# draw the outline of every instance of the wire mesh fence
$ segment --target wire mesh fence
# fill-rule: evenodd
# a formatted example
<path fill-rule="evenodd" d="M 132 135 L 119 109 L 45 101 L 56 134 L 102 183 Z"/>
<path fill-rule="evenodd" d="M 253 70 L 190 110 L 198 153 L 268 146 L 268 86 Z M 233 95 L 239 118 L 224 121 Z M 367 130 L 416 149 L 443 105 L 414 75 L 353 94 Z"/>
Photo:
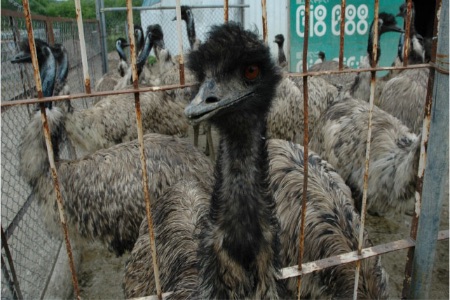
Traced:
<path fill-rule="evenodd" d="M 55 266 L 62 243 L 61 237 L 50 234 L 47 229 L 37 202 L 33 197 L 32 191 L 19 174 L 19 149 L 24 128 L 28 124 L 31 114 L 35 112 L 36 108 L 35 104 L 2 108 L 1 127 L 1 224 L 6 236 L 14 264 L 18 282 L 6 280 L 12 272 L 8 263 L 2 264 L 2 297 L 9 294 L 11 297 L 5 296 L 6 299 L 15 298 L 13 284 L 18 285 L 24 299 L 34 299 L 41 298 L 44 294 Z M 12 64 L 11 60 L 19 51 L 19 43 L 23 40 L 28 38 L 23 13 L 2 10 L 1 23 L 2 29 L 1 38 L 2 62 L 1 99 L 3 103 L 11 100 L 33 98 L 37 97 L 32 64 Z M 70 67 L 68 78 L 71 93 L 79 93 L 84 91 L 82 68 L 78 32 L 75 20 L 37 16 L 33 16 L 32 24 L 35 37 L 43 40 L 52 45 L 58 43 L 63 45 L 68 52 L 70 59 Z M 97 21 L 87 20 L 84 25 L 86 42 L 89 46 L 88 56 L 92 78 L 97 78 L 102 75 L 100 38 Z M 87 108 L 90 104 L 91 100 L 87 98 L 73 103 L 74 108 Z M 61 158 L 75 158 L 63 142 L 61 152 Z M 2 246 L 2 260 L 5 256 L 5 250 Z"/>

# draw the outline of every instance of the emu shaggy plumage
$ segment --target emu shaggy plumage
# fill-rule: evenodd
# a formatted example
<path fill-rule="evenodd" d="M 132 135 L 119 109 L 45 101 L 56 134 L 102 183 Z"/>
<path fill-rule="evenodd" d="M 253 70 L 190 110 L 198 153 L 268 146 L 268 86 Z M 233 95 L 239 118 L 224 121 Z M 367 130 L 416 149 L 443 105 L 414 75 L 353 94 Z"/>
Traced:
<path fill-rule="evenodd" d="M 100 150 L 81 159 L 69 161 L 57 160 L 57 170 L 68 224 L 72 227 L 71 231 L 78 232 L 82 237 L 99 240 L 108 245 L 116 254 L 121 255 L 124 251 L 131 250 L 138 236 L 139 225 L 145 216 L 145 204 L 143 192 L 139 146 L 136 140 Z M 209 159 L 188 143 L 175 137 L 155 134 L 148 134 L 143 137 L 147 163 L 148 181 L 151 197 L 158 198 L 166 188 L 184 178 L 199 178 L 212 167 Z M 36 114 L 31 120 L 26 129 L 20 147 L 20 173 L 31 186 L 50 224 L 55 220 L 57 226 L 58 216 L 56 204 L 56 197 L 50 172 L 40 116 Z M 47 111 L 55 154 L 58 158 L 57 148 L 64 130 L 64 114 L 56 107 Z"/>
<path fill-rule="evenodd" d="M 396 118 L 375 106 L 373 110 L 371 152 L 369 166 L 368 211 L 374 214 L 384 215 L 395 210 L 404 211 L 408 208 L 412 208 L 413 202 L 420 149 L 420 137 L 412 132 Z M 363 189 L 364 166 L 368 125 L 369 103 L 346 96 L 326 110 L 319 121 L 311 138 L 310 147 L 335 167 L 338 172 L 350 187 L 358 205 L 362 199 Z"/>
<path fill-rule="evenodd" d="M 163 290 L 175 292 L 169 297 L 177 299 L 193 298 L 210 299 L 275 299 L 293 297 L 296 291 L 293 279 L 286 283 L 277 279 L 282 262 L 286 266 L 296 264 L 304 164 L 309 163 L 309 190 L 307 198 L 305 253 L 307 260 L 324 258 L 356 249 L 360 219 L 354 208 L 350 190 L 330 165 L 312 153 L 307 162 L 303 162 L 303 147 L 286 141 L 266 138 L 266 117 L 281 77 L 268 48 L 254 33 L 245 30 L 235 23 L 230 23 L 213 27 L 206 42 L 190 54 L 188 67 L 192 70 L 201 84 L 198 94 L 184 112 L 195 122 L 207 120 L 219 129 L 221 139 L 213 181 L 184 181 L 172 186 L 156 202 L 154 209 L 158 259 L 161 267 Z M 138 240 L 127 263 L 124 282 L 126 298 L 155 294 L 150 258 L 147 225 L 143 221 Z M 305 276 L 301 297 L 321 298 L 350 297 L 352 293 L 354 265 L 348 264 Z M 358 296 L 364 298 L 387 298 L 387 278 L 377 256 L 363 262 Z M 363 246 L 371 246 L 365 234 Z"/>

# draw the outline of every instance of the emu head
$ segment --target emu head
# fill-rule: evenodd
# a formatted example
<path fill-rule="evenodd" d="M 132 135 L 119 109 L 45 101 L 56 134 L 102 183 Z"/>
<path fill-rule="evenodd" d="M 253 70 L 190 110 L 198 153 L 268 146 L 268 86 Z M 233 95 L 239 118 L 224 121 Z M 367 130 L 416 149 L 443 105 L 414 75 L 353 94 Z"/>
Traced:
<path fill-rule="evenodd" d="M 264 120 L 270 108 L 271 101 L 281 77 L 278 69 L 271 57 L 269 49 L 255 33 L 245 30 L 236 23 L 231 22 L 218 26 L 213 26 L 206 41 L 196 51 L 192 51 L 189 55 L 187 66 L 191 69 L 200 85 L 199 92 L 185 110 L 186 116 L 195 123 L 205 120 L 208 120 L 219 128 L 234 127 L 237 122 L 251 122 L 251 120 Z"/>
<path fill-rule="evenodd" d="M 284 42 L 285 40 L 283 34 L 277 34 L 275 37 L 275 38 L 274 42 L 278 44 L 279 47 L 283 47 Z"/>

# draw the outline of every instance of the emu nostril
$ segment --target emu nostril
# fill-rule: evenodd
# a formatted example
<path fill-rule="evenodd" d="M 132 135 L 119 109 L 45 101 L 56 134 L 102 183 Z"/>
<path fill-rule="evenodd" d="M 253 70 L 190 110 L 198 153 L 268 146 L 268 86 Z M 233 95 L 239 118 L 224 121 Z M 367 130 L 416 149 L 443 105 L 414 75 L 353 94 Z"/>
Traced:
<path fill-rule="evenodd" d="M 205 103 L 214 103 L 219 102 L 219 99 L 215 96 L 209 96 L 205 101 Z"/>

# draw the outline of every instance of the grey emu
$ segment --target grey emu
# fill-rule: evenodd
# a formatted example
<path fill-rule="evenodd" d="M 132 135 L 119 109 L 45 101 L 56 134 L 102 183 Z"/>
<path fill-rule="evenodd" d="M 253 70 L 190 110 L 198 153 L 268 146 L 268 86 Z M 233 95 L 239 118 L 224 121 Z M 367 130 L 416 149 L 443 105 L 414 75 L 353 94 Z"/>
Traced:
<path fill-rule="evenodd" d="M 108 72 L 101 77 L 95 86 L 95 91 L 106 91 L 113 90 L 121 78 L 125 76 L 128 68 L 127 59 L 123 48 L 129 46 L 128 42 L 123 38 L 118 38 L 115 43 L 116 50 L 119 56 L 119 62 L 116 70 Z"/>
<path fill-rule="evenodd" d="M 373 110 L 371 153 L 369 167 L 368 211 L 373 214 L 388 215 L 395 210 L 402 211 L 412 208 L 413 204 L 417 170 L 420 151 L 420 136 L 416 135 L 405 126 L 399 120 L 375 106 Z M 363 194 L 363 188 L 364 166 L 367 136 L 369 104 L 346 95 L 342 100 L 338 101 L 326 110 L 316 125 L 309 147 L 335 167 L 338 172 L 350 187 L 354 197 L 357 201 L 358 207 Z"/>
<path fill-rule="evenodd" d="M 428 77 L 429 77 L 429 69 L 424 68 L 420 69 L 414 69 L 404 70 L 391 75 L 396 75 L 385 84 L 379 99 L 378 106 L 382 109 L 401 120 L 413 132 L 417 134 L 421 132 L 424 115 L 424 107 L 426 98 Z M 408 55 L 408 64 L 419 64 L 424 62 L 425 54 L 422 37 L 416 33 L 414 25 L 414 18 L 415 12 L 413 8 L 412 13 L 410 43 Z M 399 41 L 398 54 L 396 61 L 396 65 L 403 66 L 403 49 L 404 38 L 403 34 Z M 402 4 L 399 15 L 406 17 L 406 5 Z"/>
<path fill-rule="evenodd" d="M 64 127 L 70 141 L 86 154 L 124 142 L 131 141 L 137 138 L 137 130 L 135 117 L 134 94 L 126 94 L 124 95 L 114 95 L 105 97 L 93 106 L 87 109 L 70 111 L 64 115 Z M 157 133 L 171 135 L 178 135 L 184 137 L 187 133 L 189 124 L 183 113 L 184 107 L 182 103 L 166 100 L 162 92 L 145 92 L 140 94 L 140 98 L 143 129 L 144 133 Z M 15 58 L 29 59 L 29 48 L 27 42 L 27 52 L 21 52 Z M 37 58 L 44 60 L 48 58 L 41 56 Z M 40 41 L 38 45 L 47 43 Z"/>
<path fill-rule="evenodd" d="M 303 81 L 301 77 L 295 77 L 291 78 L 285 77 L 280 82 L 276 89 L 276 93 L 267 119 L 267 125 L 268 129 L 267 136 L 270 138 L 282 139 L 299 143 L 303 143 L 304 131 L 304 106 Z M 333 102 L 338 93 L 338 89 L 327 81 L 319 77 L 309 77 L 308 82 L 309 106 L 309 132 L 314 127 L 317 120 L 322 113 L 331 102 Z"/>
<path fill-rule="evenodd" d="M 286 69 L 288 65 L 283 47 L 285 39 L 284 38 L 283 34 L 277 34 L 274 41 L 278 46 L 278 64 L 282 69 Z"/>
<path fill-rule="evenodd" d="M 378 40 L 376 41 L 377 49 L 377 55 L 374 59 L 372 55 L 374 40 L 375 25 L 373 20 L 370 28 L 367 49 L 367 54 L 360 62 L 359 68 L 371 68 L 374 61 L 377 67 L 381 53 L 380 44 L 380 39 L 381 35 L 387 32 L 404 32 L 401 28 L 397 27 L 395 17 L 394 15 L 383 12 L 379 14 L 378 23 Z M 350 95 L 354 98 L 360 99 L 369 102 L 370 98 L 371 72 L 360 72 L 356 77 L 354 82 L 350 90 Z M 376 104 L 386 81 L 381 80 L 376 81 L 376 88 L 374 100 Z"/>
<path fill-rule="evenodd" d="M 46 110 L 56 162 L 56 166 L 68 224 L 73 231 L 88 239 L 97 239 L 106 244 L 119 255 L 132 248 L 138 236 L 138 228 L 145 215 L 145 205 L 143 193 L 140 156 L 138 142 L 134 141 L 98 151 L 81 159 L 69 161 L 59 159 L 58 148 L 65 130 L 64 113 L 58 108 L 46 103 Z M 151 195 L 157 199 L 167 187 L 183 179 L 190 178 L 200 180 L 204 173 L 212 172 L 212 166 L 207 158 L 188 143 L 171 136 L 149 134 L 144 136 L 145 152 L 147 159 L 148 182 Z M 50 227 L 60 232 L 54 225 L 59 216 L 56 206 L 56 198 L 39 112 L 31 118 L 24 131 L 19 151 L 20 163 L 19 170 L 22 177 L 31 187 Z M 44 95 L 51 97 L 55 79 L 55 62 L 50 48 L 45 46 L 38 52 Z"/>
<path fill-rule="evenodd" d="M 147 84 L 149 73 L 149 71 L 146 65 L 147 63 L 147 59 L 153 46 L 151 37 L 151 33 L 148 28 L 146 34 L 143 48 L 140 52 L 136 60 L 136 65 L 138 78 L 139 82 L 143 84 Z M 132 73 L 132 69 L 130 65 L 123 77 L 119 79 L 118 83 L 114 86 L 114 90 L 119 90 L 124 89 L 129 86 L 133 83 Z"/>
<path fill-rule="evenodd" d="M 199 92 L 185 111 L 188 117 L 196 122 L 207 120 L 217 127 L 222 137 L 215 168 L 215 183 L 184 181 L 172 186 L 156 203 L 154 209 L 158 257 L 161 269 L 163 291 L 174 291 L 171 298 L 230 299 L 274 299 L 292 297 L 296 288 L 285 291 L 285 284 L 277 279 L 281 263 L 292 265 L 296 263 L 297 238 L 301 204 L 303 169 L 303 147 L 286 141 L 266 139 L 266 119 L 280 76 L 278 68 L 271 58 L 269 49 L 254 33 L 243 30 L 237 23 L 229 23 L 213 27 L 206 42 L 190 54 L 188 67 L 192 69 L 201 84 Z M 306 259 L 316 259 L 346 252 L 356 248 L 359 217 L 354 209 L 349 189 L 331 166 L 312 153 L 308 159 L 310 184 L 308 195 L 305 248 Z M 155 294 L 150 259 L 147 226 L 143 221 L 138 239 L 127 263 L 124 282 L 126 298 Z M 306 276 L 301 296 L 314 298 L 349 297 L 352 293 L 354 264 L 347 264 Z M 387 280 L 378 258 L 371 258 L 363 262 L 358 296 L 368 298 L 387 298 Z M 364 246 L 371 245 L 365 235 Z"/>

